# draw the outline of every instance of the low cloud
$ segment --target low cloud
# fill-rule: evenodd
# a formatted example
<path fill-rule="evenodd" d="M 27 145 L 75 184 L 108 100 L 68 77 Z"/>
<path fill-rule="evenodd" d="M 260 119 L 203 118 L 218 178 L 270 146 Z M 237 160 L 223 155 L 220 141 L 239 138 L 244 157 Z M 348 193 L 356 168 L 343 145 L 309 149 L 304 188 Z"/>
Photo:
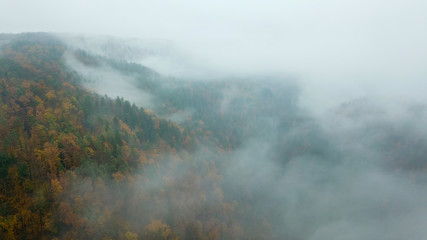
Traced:
<path fill-rule="evenodd" d="M 117 98 L 115 97 L 123 98 L 140 107 L 149 108 L 153 108 L 152 95 L 142 89 L 135 88 L 137 81 L 134 77 L 125 75 L 111 67 L 100 61 L 100 63 L 95 65 L 86 65 L 75 57 L 74 52 L 69 52 L 64 55 L 66 63 L 70 68 L 78 73 L 82 78 L 82 85 L 89 90 L 93 91 L 101 96 L 106 95 L 112 98 Z"/>

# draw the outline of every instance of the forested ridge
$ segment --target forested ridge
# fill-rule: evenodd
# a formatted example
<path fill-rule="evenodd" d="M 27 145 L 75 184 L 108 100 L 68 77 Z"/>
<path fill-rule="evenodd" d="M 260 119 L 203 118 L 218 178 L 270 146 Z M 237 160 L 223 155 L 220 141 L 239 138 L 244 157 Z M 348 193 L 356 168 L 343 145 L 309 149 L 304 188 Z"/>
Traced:
<path fill-rule="evenodd" d="M 425 209 L 424 193 L 427 147 L 425 128 L 420 127 L 427 114 L 425 104 L 404 105 L 398 109 L 395 104 L 364 99 L 342 104 L 328 112 L 327 117 L 314 117 L 298 105 L 299 89 L 291 80 L 275 76 L 221 79 L 201 81 L 164 76 L 141 64 L 97 54 L 67 43 L 68 39 L 45 33 L 0 34 L 0 239 L 196 239 L 292 239 L 327 239 L 328 234 L 341 233 L 340 227 L 350 225 L 346 230 L 364 229 L 369 233 L 370 221 L 378 221 L 380 229 L 387 229 L 401 218 L 417 219 L 420 209 Z M 98 93 L 102 85 L 120 88 L 122 83 L 130 85 L 135 95 L 149 96 L 140 102 L 131 102 L 131 94 L 116 97 Z M 120 46 L 110 51 L 117 52 L 127 48 Z"/>
<path fill-rule="evenodd" d="M 112 182 L 131 181 L 135 169 L 142 165 L 152 164 L 160 153 L 172 152 L 191 146 L 191 137 L 175 124 L 155 116 L 121 98 L 114 99 L 90 93 L 78 86 L 79 77 L 64 66 L 62 56 L 66 48 L 60 41 L 47 34 L 23 34 L 2 46 L 0 65 L 1 118 L 0 143 L 1 190 L 0 235 L 2 239 L 49 239 L 56 237 L 67 239 L 84 238 L 123 238 L 133 236 L 124 222 L 112 213 L 102 198 L 88 189 L 84 193 L 66 197 L 62 195 L 83 181 L 95 188 L 105 186 L 105 182 Z M 115 230 L 102 224 L 110 223 L 110 221 L 123 224 L 125 229 Z M 157 234 L 156 224 L 170 228 L 160 221 L 153 219 L 152 226 Z M 91 219 L 81 214 L 90 208 Z M 101 234 L 105 231 L 112 231 L 111 233 Z M 104 218 L 102 221 L 94 218 Z"/>
<path fill-rule="evenodd" d="M 69 49 L 61 40 L 49 34 L 35 34 L 3 35 L 0 56 L 0 90 L 1 94 L 0 159 L 1 188 L 0 197 L 0 238 L 5 239 L 222 239 L 259 239 L 270 234 L 271 227 L 264 215 L 253 217 L 255 209 L 251 209 L 251 194 L 237 185 L 223 182 L 219 170 L 231 157 L 225 150 L 235 148 L 243 139 L 245 131 L 244 116 L 254 107 L 227 115 L 220 111 L 221 91 L 228 83 L 211 84 L 184 82 L 176 84 L 174 79 L 164 78 L 153 71 L 141 65 L 94 56 L 80 50 Z M 94 67 L 107 63 L 125 75 L 138 75 L 137 87 L 156 95 L 155 110 L 161 114 L 180 113 L 189 108 L 193 109 L 194 115 L 183 122 L 181 126 L 158 116 L 151 110 L 146 110 L 122 98 L 112 98 L 96 94 L 81 85 L 87 80 L 67 65 L 64 56 L 68 51 L 85 66 Z M 231 190 L 229 197 L 224 196 L 223 186 Z M 233 191 L 241 192 L 234 197 Z M 242 86 L 251 86 L 242 82 Z"/>

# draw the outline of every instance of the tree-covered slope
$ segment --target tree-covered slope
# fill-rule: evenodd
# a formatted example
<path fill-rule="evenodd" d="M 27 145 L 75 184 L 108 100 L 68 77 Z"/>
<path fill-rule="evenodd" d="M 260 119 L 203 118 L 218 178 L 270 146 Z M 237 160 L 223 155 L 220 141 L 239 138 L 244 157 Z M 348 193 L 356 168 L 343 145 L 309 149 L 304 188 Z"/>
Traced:
<path fill-rule="evenodd" d="M 190 146 L 190 137 L 183 134 L 179 127 L 168 121 L 161 119 L 122 99 L 112 99 L 87 92 L 78 85 L 79 77 L 64 67 L 62 55 L 66 47 L 53 37 L 46 34 L 22 34 L 14 37 L 12 41 L 2 46 L 0 58 L 0 122 L 1 187 L 0 197 L 1 205 L 0 222 L 2 238 L 35 239 L 42 237 L 50 238 L 58 233 L 62 225 L 69 226 L 62 219 L 58 195 L 67 188 L 62 184 L 63 179 L 75 174 L 81 177 L 98 178 L 105 180 L 111 179 L 113 175 L 130 174 L 140 165 L 149 162 L 158 151 L 166 152 L 175 151 Z"/>
<path fill-rule="evenodd" d="M 118 43 L 108 45 L 113 55 L 101 55 L 68 43 L 63 37 L 42 33 L 0 35 L 0 239 L 223 239 L 330 239 L 323 236 L 341 236 L 343 228 L 349 232 L 366 230 L 371 239 L 378 239 L 378 233 L 369 231 L 373 220 L 382 231 L 393 227 L 400 232 L 406 229 L 399 221 L 413 222 L 425 208 L 425 180 L 427 144 L 424 124 L 427 114 L 425 104 L 403 104 L 370 100 L 345 103 L 319 117 L 298 105 L 299 87 L 288 79 L 276 76 L 229 78 L 214 80 L 183 79 L 164 76 L 145 66 L 125 59 L 132 51 Z"/>

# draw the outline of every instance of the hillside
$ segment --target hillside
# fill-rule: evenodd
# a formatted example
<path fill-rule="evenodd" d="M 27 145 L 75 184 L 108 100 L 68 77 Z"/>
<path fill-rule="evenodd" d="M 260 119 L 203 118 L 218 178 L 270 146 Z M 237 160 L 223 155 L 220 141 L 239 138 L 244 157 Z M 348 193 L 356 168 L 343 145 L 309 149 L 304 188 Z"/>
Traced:
<path fill-rule="evenodd" d="M 64 66 L 62 56 L 66 47 L 55 38 L 46 34 L 25 34 L 11 37 L 12 41 L 2 46 L 0 65 L 1 81 L 0 86 L 1 90 L 1 141 L 1 215 L 0 222 L 2 239 L 29 239 L 50 238 L 67 234 L 72 229 L 80 229 L 82 223 L 87 220 L 70 216 L 74 214 L 70 206 L 75 210 L 76 199 L 65 199 L 61 194 L 68 191 L 79 179 L 100 184 L 104 181 L 122 180 L 130 177 L 137 167 L 154 161 L 160 152 L 172 152 L 191 146 L 191 137 L 183 132 L 177 125 L 160 118 L 122 99 L 112 99 L 90 93 L 78 85 L 79 77 Z"/>
<path fill-rule="evenodd" d="M 183 82 L 173 86 L 173 79 L 164 78 L 153 71 L 140 65 L 90 55 L 78 50 L 71 50 L 60 40 L 50 34 L 1 35 L 5 43 L 1 49 L 1 153 L 1 238 L 10 239 L 137 239 L 226 239 L 251 238 L 258 239 L 261 235 L 270 234 L 269 225 L 263 216 L 251 220 L 245 215 L 253 211 L 243 199 L 251 193 L 239 193 L 242 202 L 224 198 L 222 187 L 223 182 L 218 170 L 231 156 L 223 150 L 235 148 L 252 126 L 244 119 L 244 115 L 256 110 L 249 104 L 251 96 L 244 97 L 249 102 L 242 102 L 247 109 L 222 116 L 220 94 L 228 83 L 206 84 Z M 148 111 L 122 98 L 112 98 L 94 93 L 84 85 L 89 79 L 67 65 L 66 56 L 70 51 L 84 66 L 95 67 L 107 64 L 124 74 L 138 76 L 137 87 L 156 95 L 156 106 Z M 164 116 L 182 112 L 192 107 L 193 116 L 178 124 L 157 116 L 153 110 Z M 266 104 L 258 116 L 271 109 Z M 252 85 L 240 82 L 242 89 Z M 245 230 L 242 224 L 253 227 Z M 200 149 L 201 143 L 209 147 Z M 236 212 L 239 203 L 243 207 Z M 264 224 L 257 226 L 261 218 Z"/>
<path fill-rule="evenodd" d="M 425 122 L 427 113 L 423 104 L 397 104 L 393 102 L 364 99 L 342 104 L 321 116 L 315 116 L 298 104 L 301 90 L 294 80 L 278 76 L 255 76 L 244 78 L 224 78 L 213 80 L 184 79 L 165 76 L 137 62 L 135 57 L 148 53 L 144 50 L 136 52 L 117 41 L 107 45 L 109 54 L 102 55 L 100 50 L 81 47 L 53 34 L 29 33 L 13 35 L 0 34 L 0 239 L 259 239 L 354 239 L 358 232 L 365 232 L 370 239 L 385 239 L 381 234 L 392 227 L 402 233 L 407 227 L 398 223 L 402 220 L 415 224 L 426 207 L 425 175 L 427 147 Z M 415 236 L 421 229 L 414 226 L 413 235 L 386 235 L 391 239 L 401 236 Z M 89 46 L 95 49 L 97 40 Z"/>

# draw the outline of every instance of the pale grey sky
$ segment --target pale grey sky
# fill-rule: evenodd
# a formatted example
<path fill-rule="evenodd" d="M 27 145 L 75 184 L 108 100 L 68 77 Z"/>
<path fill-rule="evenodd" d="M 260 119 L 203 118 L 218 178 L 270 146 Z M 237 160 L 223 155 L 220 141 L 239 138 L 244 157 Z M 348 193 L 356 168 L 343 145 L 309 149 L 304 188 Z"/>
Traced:
<path fill-rule="evenodd" d="M 39 31 L 111 35 L 113 36 L 171 40 L 196 61 L 219 71 L 232 74 L 256 74 L 268 72 L 281 73 L 297 76 L 306 87 L 308 101 L 335 102 L 348 98 L 374 94 L 404 95 L 424 99 L 424 90 L 427 85 L 427 1 L 423 0 L 289 0 L 245 0 L 227 1 L 223 0 L 207 1 L 185 0 L 181 1 L 163 0 L 138 1 L 134 0 L 76 0 L 72 1 L 54 0 L 0 0 L 0 32 L 16 32 Z"/>

